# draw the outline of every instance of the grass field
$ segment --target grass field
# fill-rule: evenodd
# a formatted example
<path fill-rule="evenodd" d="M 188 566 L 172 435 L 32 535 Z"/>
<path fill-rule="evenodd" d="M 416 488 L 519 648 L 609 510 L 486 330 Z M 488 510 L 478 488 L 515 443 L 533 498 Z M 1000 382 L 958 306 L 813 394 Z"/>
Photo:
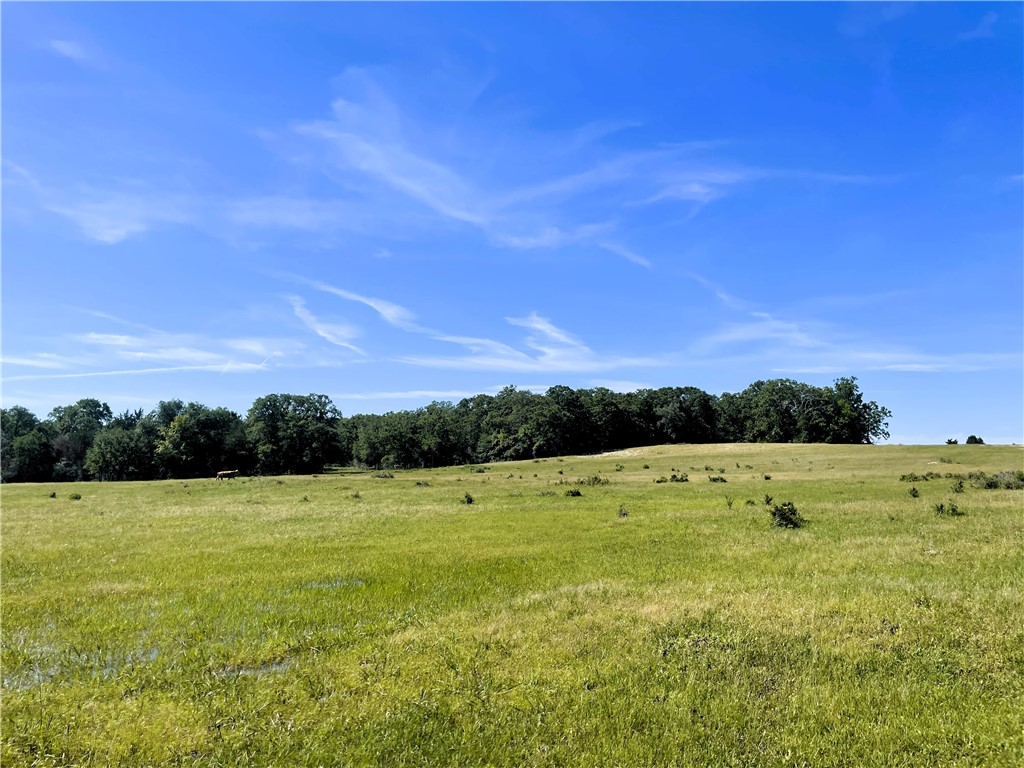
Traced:
<path fill-rule="evenodd" d="M 1024 450 L 1016 446 L 659 446 L 606 455 L 409 472 L 344 472 L 311 477 L 7 486 L 2 489 L 2 765 L 1021 766 L 1024 758 L 1024 490 L 983 490 L 945 477 L 906 483 L 900 476 L 1024 469 Z M 773 528 L 764 496 L 795 503 L 808 525 L 796 530 Z M 963 515 L 935 514 L 935 504 L 952 502 Z M 685 472 L 689 482 L 654 482 Z"/>

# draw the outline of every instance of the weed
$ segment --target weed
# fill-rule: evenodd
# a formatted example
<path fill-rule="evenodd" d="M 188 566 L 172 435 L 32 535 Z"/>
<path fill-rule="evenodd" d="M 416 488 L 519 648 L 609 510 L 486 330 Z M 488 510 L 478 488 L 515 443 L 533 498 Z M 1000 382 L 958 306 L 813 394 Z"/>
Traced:
<path fill-rule="evenodd" d="M 623 518 L 628 517 L 628 510 L 624 505 L 620 504 L 618 511 L 618 517 Z"/>
<path fill-rule="evenodd" d="M 727 479 L 719 475 L 709 476 L 709 481 L 713 483 L 726 483 Z"/>
<path fill-rule="evenodd" d="M 374 477 L 380 479 L 393 479 L 394 477 L 393 472 L 387 471 L 383 471 L 375 474 Z"/>
<path fill-rule="evenodd" d="M 688 481 L 688 474 L 684 472 L 678 475 L 672 474 L 670 478 L 670 482 L 684 483 Z"/>
<path fill-rule="evenodd" d="M 78 493 L 71 493 L 68 498 L 71 500 L 81 500 L 82 496 Z"/>
<path fill-rule="evenodd" d="M 733 507 L 734 502 L 734 498 L 730 496 L 726 496 L 725 499 L 727 507 L 730 511 Z"/>
<path fill-rule="evenodd" d="M 55 491 L 50 493 L 49 498 L 56 498 L 57 496 L 57 495 Z"/>
<path fill-rule="evenodd" d="M 615 471 L 617 472 L 621 472 L 625 469 L 624 465 L 618 463 L 615 467 Z"/>
<path fill-rule="evenodd" d="M 951 501 L 946 502 L 948 503 L 936 503 L 934 506 L 935 515 L 962 516 L 966 513 L 961 511 L 957 505 Z"/>
<path fill-rule="evenodd" d="M 773 500 L 773 497 L 767 494 L 765 494 L 764 499 L 764 504 L 767 506 L 771 505 Z"/>
<path fill-rule="evenodd" d="M 756 506 L 757 502 L 753 499 L 748 499 L 744 502 L 746 506 Z"/>
<path fill-rule="evenodd" d="M 310 501 L 308 495 L 304 495 L 301 500 L 301 502 L 306 502 L 308 503 Z"/>
<path fill-rule="evenodd" d="M 803 526 L 805 521 L 793 503 L 788 501 L 778 505 L 773 506 L 771 510 L 773 525 L 777 527 L 788 528 L 798 528 Z"/>
<path fill-rule="evenodd" d="M 643 467 L 644 470 L 646 470 L 650 468 L 649 464 L 644 464 Z"/>
<path fill-rule="evenodd" d="M 566 490 L 564 495 L 568 497 L 578 497 L 582 496 L 582 492 L 577 488 L 571 488 L 573 489 Z"/>
<path fill-rule="evenodd" d="M 357 500 L 362 498 L 360 493 L 361 492 L 357 491 L 351 494 L 351 498 Z"/>
<path fill-rule="evenodd" d="M 428 481 L 417 481 L 415 484 L 416 487 L 429 487 L 429 484 L 430 485 Z"/>
<path fill-rule="evenodd" d="M 921 495 L 916 487 L 911 487 L 908 492 L 911 497 L 913 498 L 917 498 Z"/>
<path fill-rule="evenodd" d="M 939 461 L 944 464 L 951 464 L 955 463 L 953 459 L 948 457 L 940 457 Z"/>
<path fill-rule="evenodd" d="M 764 473 L 763 478 L 766 481 L 770 481 L 772 478 L 773 477 L 769 474 L 765 474 Z"/>
<path fill-rule="evenodd" d="M 959 479 L 954 483 L 952 484 L 951 488 L 954 493 L 964 493 L 964 483 L 963 479 Z"/>
<path fill-rule="evenodd" d="M 466 491 L 463 501 L 464 504 L 469 505 L 474 503 L 474 499 L 472 495 L 467 492 Z"/>
<path fill-rule="evenodd" d="M 669 482 L 668 478 L 667 478 L 663 476 L 662 477 L 655 479 L 655 481 L 654 482 L 658 484 L 665 483 Z"/>

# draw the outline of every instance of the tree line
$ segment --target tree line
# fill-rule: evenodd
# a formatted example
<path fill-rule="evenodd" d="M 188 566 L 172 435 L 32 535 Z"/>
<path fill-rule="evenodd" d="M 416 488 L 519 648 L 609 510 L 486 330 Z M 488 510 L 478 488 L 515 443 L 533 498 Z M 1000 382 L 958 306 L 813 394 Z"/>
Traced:
<path fill-rule="evenodd" d="M 583 389 L 555 386 L 542 395 L 508 386 L 495 395 L 480 394 L 457 402 L 434 402 L 420 409 L 343 417 L 327 395 L 272 394 L 257 399 L 244 417 L 228 409 L 177 400 L 162 401 L 148 414 L 141 409 L 114 415 L 108 404 L 89 398 L 55 409 L 42 421 L 21 405 L 0 410 L 0 474 L 3 482 L 28 482 L 213 477 L 219 470 L 236 469 L 245 474 L 307 474 L 321 471 L 328 465 L 352 465 L 382 469 L 420 468 L 591 453 L 664 443 L 773 442 L 869 443 L 886 438 L 890 410 L 864 398 L 854 377 L 846 377 L 825 388 L 785 379 L 755 382 L 741 392 L 715 396 L 693 387 L 669 387 L 618 393 L 605 388 Z"/>

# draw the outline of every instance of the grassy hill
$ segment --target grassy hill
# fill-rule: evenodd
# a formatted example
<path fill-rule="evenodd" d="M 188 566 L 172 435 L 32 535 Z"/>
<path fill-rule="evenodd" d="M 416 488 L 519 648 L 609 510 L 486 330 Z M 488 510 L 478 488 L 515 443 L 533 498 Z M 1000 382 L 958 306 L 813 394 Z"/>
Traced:
<path fill-rule="evenodd" d="M 2 765 L 225 765 L 1018 766 L 1024 756 L 1024 490 L 981 488 L 977 474 L 1024 468 L 1024 448 L 992 446 L 721 445 L 652 447 L 596 456 L 393 473 L 347 471 L 310 477 L 6 486 L 2 490 Z M 808 523 L 799 529 L 773 528 L 770 506 L 791 501 Z"/>

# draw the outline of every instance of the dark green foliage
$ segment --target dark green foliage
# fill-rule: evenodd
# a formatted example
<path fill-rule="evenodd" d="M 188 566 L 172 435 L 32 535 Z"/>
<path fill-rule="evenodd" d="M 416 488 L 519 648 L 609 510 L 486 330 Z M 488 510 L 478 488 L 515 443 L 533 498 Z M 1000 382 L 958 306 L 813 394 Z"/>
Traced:
<path fill-rule="evenodd" d="M 765 474 L 764 473 L 763 478 L 766 481 L 770 481 L 772 478 L 773 477 L 769 474 Z"/>
<path fill-rule="evenodd" d="M 713 483 L 726 483 L 727 479 L 719 475 L 709 476 L 709 481 Z"/>
<path fill-rule="evenodd" d="M 944 503 L 936 503 L 934 506 L 935 515 L 960 516 L 965 515 L 965 512 L 961 511 L 955 503 L 951 501 Z"/>
<path fill-rule="evenodd" d="M 920 494 L 917 488 L 912 486 L 909 490 L 909 495 L 913 498 L 918 498 Z"/>
<path fill-rule="evenodd" d="M 974 435 L 970 435 L 966 440 L 966 444 L 971 445 L 983 445 L 984 443 L 983 439 Z"/>
<path fill-rule="evenodd" d="M 75 493 L 71 493 L 68 498 L 71 500 L 81 500 L 82 496 L 78 493 L 77 492 Z"/>
<path fill-rule="evenodd" d="M 578 497 L 582 496 L 582 492 L 577 488 L 573 488 L 565 491 L 565 496 L 570 497 Z"/>
<path fill-rule="evenodd" d="M 962 479 L 958 479 L 953 483 L 952 488 L 953 493 L 964 493 L 964 482 Z"/>
<path fill-rule="evenodd" d="M 958 440 L 954 438 L 950 438 L 946 440 L 946 444 L 949 445 L 954 445 L 958 444 Z"/>
<path fill-rule="evenodd" d="M 805 520 L 800 514 L 792 502 L 787 501 L 779 505 L 774 505 L 771 509 L 771 513 L 773 525 L 777 527 L 788 528 L 798 528 L 804 526 Z"/>
<path fill-rule="evenodd" d="M 470 505 L 474 503 L 474 498 L 470 493 L 466 492 L 464 496 L 463 503 L 467 505 Z"/>
<path fill-rule="evenodd" d="M 627 509 L 624 505 L 620 505 L 618 512 L 618 517 L 623 518 L 627 517 L 629 513 Z"/>
<path fill-rule="evenodd" d="M 344 458 L 338 426 L 341 415 L 326 395 L 312 394 L 305 396 L 278 394 L 258 398 L 250 409 L 246 419 L 245 433 L 255 452 L 256 470 L 262 474 L 309 474 L 322 471 L 328 463 L 338 463 Z"/>
<path fill-rule="evenodd" d="M 673 473 L 670 478 L 670 482 L 679 483 L 683 483 L 688 482 L 688 473 L 681 473 L 678 475 Z"/>

